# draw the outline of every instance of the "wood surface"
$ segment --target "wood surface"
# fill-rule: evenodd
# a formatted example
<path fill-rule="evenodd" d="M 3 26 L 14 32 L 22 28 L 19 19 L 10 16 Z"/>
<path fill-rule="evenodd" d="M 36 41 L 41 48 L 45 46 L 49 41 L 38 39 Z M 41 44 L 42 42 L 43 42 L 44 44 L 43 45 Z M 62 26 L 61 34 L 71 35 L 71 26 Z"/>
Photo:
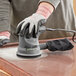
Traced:
<path fill-rule="evenodd" d="M 0 76 L 11 76 L 11 75 L 4 71 L 0 69 Z"/>
<path fill-rule="evenodd" d="M 73 0 L 74 8 L 75 14 L 76 16 L 76 0 Z"/>
<path fill-rule="evenodd" d="M 30 58 L 32 59 L 17 57 L 16 54 L 18 46 L 18 43 L 15 43 L 11 44 L 13 43 L 8 44 L 5 46 L 1 48 L 0 49 L 0 69 L 7 73 L 8 74 L 12 76 L 76 76 L 76 43 L 74 43 L 72 42 L 75 47 L 73 49 L 63 52 L 51 52 L 47 50 L 43 50 L 43 52 L 41 56 L 37 58 Z M 49 41 L 47 40 L 41 40 L 43 41 L 39 41 L 43 43 L 44 42 Z"/>

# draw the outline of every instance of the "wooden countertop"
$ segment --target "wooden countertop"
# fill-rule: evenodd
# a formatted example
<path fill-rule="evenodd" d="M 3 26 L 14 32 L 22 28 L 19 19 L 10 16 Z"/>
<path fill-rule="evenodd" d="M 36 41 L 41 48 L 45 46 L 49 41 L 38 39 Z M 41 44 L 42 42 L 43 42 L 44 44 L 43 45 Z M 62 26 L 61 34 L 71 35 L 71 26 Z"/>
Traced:
<path fill-rule="evenodd" d="M 74 48 L 71 50 L 64 52 L 54 52 L 54 53 L 47 50 L 43 50 L 43 53 L 41 57 L 28 59 L 26 58 L 21 58 L 16 56 L 17 46 L 18 48 L 18 43 L 11 43 L 4 46 L 5 47 L 0 48 L 0 69 L 4 70 L 5 71 L 11 75 L 12 76 L 76 76 L 76 45 L 74 42 L 73 45 L 74 43 Z M 45 42 L 48 40 L 42 40 L 39 42 Z"/>

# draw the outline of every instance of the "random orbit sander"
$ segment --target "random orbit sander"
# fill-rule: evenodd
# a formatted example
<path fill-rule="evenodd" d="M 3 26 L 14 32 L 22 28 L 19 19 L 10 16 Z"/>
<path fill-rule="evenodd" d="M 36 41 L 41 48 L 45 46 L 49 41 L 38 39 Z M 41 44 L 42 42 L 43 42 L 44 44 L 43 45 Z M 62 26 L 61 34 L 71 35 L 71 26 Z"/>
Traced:
<path fill-rule="evenodd" d="M 39 40 L 38 40 L 41 33 L 45 32 L 46 31 L 63 31 L 70 32 L 74 33 L 72 39 L 75 43 L 74 38 L 76 31 L 72 30 L 68 31 L 70 30 L 61 29 L 57 29 L 47 28 L 45 26 L 41 26 L 39 29 L 39 32 L 36 38 L 30 37 L 32 38 L 26 38 L 26 36 L 21 34 L 19 34 L 19 43 L 18 50 L 16 54 L 18 55 L 16 56 L 25 57 L 31 57 L 29 58 L 34 57 L 36 57 L 41 56 L 42 52 L 41 50 L 48 49 L 48 50 L 53 52 L 58 51 L 66 51 L 72 49 L 74 47 L 71 42 L 67 39 L 65 38 L 66 39 L 62 39 L 56 40 L 48 41 L 45 43 L 39 44 Z"/>

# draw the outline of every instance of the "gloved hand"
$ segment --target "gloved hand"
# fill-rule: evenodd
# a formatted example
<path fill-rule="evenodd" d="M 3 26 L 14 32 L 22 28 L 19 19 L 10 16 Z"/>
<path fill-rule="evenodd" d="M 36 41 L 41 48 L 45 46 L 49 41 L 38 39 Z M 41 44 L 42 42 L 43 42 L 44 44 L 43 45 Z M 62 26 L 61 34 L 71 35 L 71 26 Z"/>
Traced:
<path fill-rule="evenodd" d="M 31 36 L 36 37 L 37 32 L 38 34 L 39 27 L 45 23 L 46 21 L 45 17 L 39 14 L 36 13 L 31 16 L 27 18 L 26 18 L 18 24 L 17 29 L 17 34 L 20 33 L 23 35 L 26 34 L 26 37 L 31 37 Z M 27 36 L 27 35 L 28 35 L 29 36 Z"/>
<path fill-rule="evenodd" d="M 54 7 L 50 4 L 46 2 L 41 2 L 39 5 L 37 10 L 36 13 L 35 13 L 31 16 L 27 18 L 26 18 L 18 24 L 17 29 L 17 34 L 19 34 L 20 33 L 23 37 L 24 35 L 28 38 L 31 38 L 32 37 L 36 38 L 39 30 L 39 27 L 44 24 L 53 11 L 54 9 Z"/>
<path fill-rule="evenodd" d="M 50 5 L 51 4 L 47 3 L 48 5 L 47 6 L 43 3 L 44 4 L 40 3 L 37 11 L 35 12 L 37 13 L 35 13 L 31 16 L 27 18 L 26 18 L 18 24 L 17 29 L 17 34 L 19 34 L 19 45 L 17 53 L 18 56 L 33 57 L 35 57 L 36 55 L 36 57 L 41 55 L 42 52 L 40 50 L 38 38 L 41 32 L 40 30 L 42 29 L 40 29 L 42 25 L 46 22 L 47 18 L 50 16 L 51 12 L 49 9 L 51 8 L 49 7 Z"/>
<path fill-rule="evenodd" d="M 10 33 L 7 31 L 3 31 L 5 32 L 0 32 L 0 46 L 2 46 L 10 41 L 9 37 L 10 39 Z"/>

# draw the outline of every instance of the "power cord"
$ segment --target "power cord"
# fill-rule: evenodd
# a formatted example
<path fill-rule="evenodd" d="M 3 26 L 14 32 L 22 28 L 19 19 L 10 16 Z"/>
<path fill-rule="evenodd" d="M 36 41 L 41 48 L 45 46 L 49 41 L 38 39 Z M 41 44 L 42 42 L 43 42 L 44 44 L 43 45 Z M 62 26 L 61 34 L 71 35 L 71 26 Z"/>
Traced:
<path fill-rule="evenodd" d="M 75 38 L 76 31 L 74 30 L 70 30 L 62 29 L 58 29 L 46 28 L 46 31 L 60 31 L 69 32 L 73 33 L 72 40 L 72 41 L 76 43 Z"/>

